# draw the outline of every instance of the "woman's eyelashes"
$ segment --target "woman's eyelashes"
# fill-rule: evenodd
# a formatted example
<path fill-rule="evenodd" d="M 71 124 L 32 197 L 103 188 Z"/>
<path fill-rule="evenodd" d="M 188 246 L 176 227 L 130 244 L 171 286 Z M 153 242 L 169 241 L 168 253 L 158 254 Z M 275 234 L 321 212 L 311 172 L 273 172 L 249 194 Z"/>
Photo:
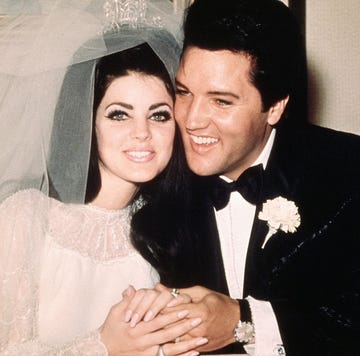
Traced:
<path fill-rule="evenodd" d="M 122 110 L 116 109 L 105 113 L 105 117 L 111 120 L 122 121 L 134 117 L 127 112 Z M 172 114 L 170 111 L 166 110 L 161 110 L 153 112 L 147 117 L 151 120 L 158 122 L 164 122 L 172 119 Z"/>
<path fill-rule="evenodd" d="M 105 113 L 105 117 L 111 119 L 111 120 L 122 121 L 128 118 L 129 118 L 129 114 L 125 111 L 117 109 L 113 110 L 108 111 L 110 112 Z"/>
<path fill-rule="evenodd" d="M 156 111 L 151 114 L 150 119 L 152 119 L 154 121 L 164 122 L 170 120 L 172 117 L 172 115 L 170 111 L 166 110 L 158 110 L 160 111 Z"/>

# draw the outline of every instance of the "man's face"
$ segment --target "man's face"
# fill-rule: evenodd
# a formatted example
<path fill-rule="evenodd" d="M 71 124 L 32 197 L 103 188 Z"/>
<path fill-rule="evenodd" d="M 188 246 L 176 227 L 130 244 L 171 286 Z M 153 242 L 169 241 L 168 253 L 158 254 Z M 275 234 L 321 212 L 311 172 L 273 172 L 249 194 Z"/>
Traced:
<path fill-rule="evenodd" d="M 203 176 L 217 174 L 225 175 L 231 179 L 235 179 L 256 160 L 266 143 L 271 131 L 271 125 L 275 124 L 280 118 L 284 107 L 277 103 L 266 112 L 262 112 L 262 103 L 260 94 L 250 81 L 249 76 L 251 64 L 250 60 L 246 55 L 225 50 L 211 51 L 194 47 L 188 47 L 184 52 L 177 75 L 177 93 L 175 107 L 175 117 L 180 127 L 184 143 L 188 163 L 191 169 L 196 173 Z"/>

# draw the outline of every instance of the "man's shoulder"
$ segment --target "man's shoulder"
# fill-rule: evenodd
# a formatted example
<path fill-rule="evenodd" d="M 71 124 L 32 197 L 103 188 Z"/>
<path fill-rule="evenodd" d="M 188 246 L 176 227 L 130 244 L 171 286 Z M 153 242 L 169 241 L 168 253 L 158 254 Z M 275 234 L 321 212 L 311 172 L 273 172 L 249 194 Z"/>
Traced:
<path fill-rule="evenodd" d="M 360 137 L 354 134 L 347 133 L 312 125 L 308 125 L 297 128 L 279 128 L 277 132 L 272 152 L 270 156 L 267 170 L 269 175 L 271 184 L 275 184 L 275 180 L 284 179 L 288 188 L 306 195 L 313 196 L 323 193 L 336 192 L 340 196 L 359 190 L 360 172 Z"/>
<path fill-rule="evenodd" d="M 360 136 L 353 133 L 346 132 L 324 127 L 309 124 L 302 128 L 301 133 L 306 136 L 308 140 L 313 140 L 316 142 L 324 143 L 330 145 L 341 144 L 347 147 L 354 145 L 360 146 Z"/>
<path fill-rule="evenodd" d="M 346 162 L 360 162 L 360 136 L 355 134 L 309 124 L 299 127 L 287 127 L 279 128 L 275 145 L 279 145 L 279 150 L 283 151 L 286 150 L 288 154 L 293 154 L 295 158 L 303 157 L 310 162 L 316 160 L 316 161 L 323 160 L 341 161 Z"/>

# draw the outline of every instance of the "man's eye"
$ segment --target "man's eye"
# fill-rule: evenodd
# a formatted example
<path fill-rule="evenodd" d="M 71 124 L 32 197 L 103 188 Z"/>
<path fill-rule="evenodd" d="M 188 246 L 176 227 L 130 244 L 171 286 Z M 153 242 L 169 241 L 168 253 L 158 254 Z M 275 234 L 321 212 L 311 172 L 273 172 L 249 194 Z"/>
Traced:
<path fill-rule="evenodd" d="M 185 96 L 189 94 L 189 92 L 185 90 L 181 89 L 178 89 L 177 87 L 176 91 L 176 95 L 183 96 Z"/>
<path fill-rule="evenodd" d="M 227 100 L 221 99 L 215 99 L 216 104 L 218 104 L 220 106 L 228 106 L 232 104 L 233 103 Z"/>

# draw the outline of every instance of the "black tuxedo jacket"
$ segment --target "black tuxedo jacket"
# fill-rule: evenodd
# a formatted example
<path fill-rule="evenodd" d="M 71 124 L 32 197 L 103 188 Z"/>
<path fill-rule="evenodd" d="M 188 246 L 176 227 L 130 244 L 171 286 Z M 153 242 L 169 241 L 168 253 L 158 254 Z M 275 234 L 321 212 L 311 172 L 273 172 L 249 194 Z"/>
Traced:
<path fill-rule="evenodd" d="M 283 127 L 278 129 L 265 173 L 262 191 L 262 202 L 281 196 L 297 204 L 301 218 L 301 224 L 295 233 L 278 232 L 272 236 L 263 250 L 261 246 L 268 230 L 267 223 L 256 218 L 263 205 L 257 207 L 247 254 L 244 284 L 244 296 L 250 295 L 259 300 L 270 301 L 274 310 L 287 354 L 291 355 L 360 355 L 360 347 L 356 342 L 360 335 L 360 213 L 359 203 L 360 169 L 360 137 L 313 126 L 306 126 L 295 130 Z M 182 258 L 186 261 L 186 267 L 179 269 L 170 284 L 179 287 L 201 285 L 223 293 L 228 293 L 214 211 L 205 185 L 206 177 L 195 177 L 193 185 L 195 197 L 191 212 L 192 236 L 191 247 Z M 238 344 L 228 347 L 229 352 L 241 352 Z"/>

